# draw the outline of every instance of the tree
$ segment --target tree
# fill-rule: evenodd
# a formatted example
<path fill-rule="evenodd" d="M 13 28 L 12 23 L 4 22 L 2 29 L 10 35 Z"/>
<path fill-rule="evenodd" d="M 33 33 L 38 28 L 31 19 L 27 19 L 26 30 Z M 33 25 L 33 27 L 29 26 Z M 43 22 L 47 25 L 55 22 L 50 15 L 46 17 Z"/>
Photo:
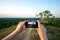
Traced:
<path fill-rule="evenodd" d="M 42 21 L 43 15 L 43 13 L 42 12 L 40 13 L 39 14 Z"/>
<path fill-rule="evenodd" d="M 41 13 L 35 15 L 38 16 L 41 18 L 42 21 L 43 15 L 42 11 Z"/>
<path fill-rule="evenodd" d="M 41 12 L 36 16 L 38 16 L 42 19 L 40 20 L 44 19 L 45 21 L 45 19 L 48 20 L 49 20 L 52 15 L 50 11 L 48 10 L 44 10 L 46 11 Z"/>
<path fill-rule="evenodd" d="M 54 14 L 50 14 L 52 13 L 48 10 L 44 10 L 46 11 L 41 12 L 36 16 L 38 16 L 42 19 L 39 21 L 43 24 L 49 24 L 49 25 L 53 23 L 54 23 L 54 17 L 56 17 L 52 15 Z"/>
<path fill-rule="evenodd" d="M 54 15 L 52 19 L 55 20 L 55 16 Z"/>
<path fill-rule="evenodd" d="M 36 14 L 37 17 L 40 15 Z"/>
<path fill-rule="evenodd" d="M 46 10 L 44 12 L 43 10 L 44 18 L 44 19 L 47 18 L 49 18 L 50 11 Z"/>

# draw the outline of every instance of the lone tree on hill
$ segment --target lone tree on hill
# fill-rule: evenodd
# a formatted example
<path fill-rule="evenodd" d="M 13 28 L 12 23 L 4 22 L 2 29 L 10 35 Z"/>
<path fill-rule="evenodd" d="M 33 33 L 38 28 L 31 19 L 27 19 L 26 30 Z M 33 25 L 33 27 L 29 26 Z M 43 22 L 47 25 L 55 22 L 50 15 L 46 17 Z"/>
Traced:
<path fill-rule="evenodd" d="M 42 19 L 40 20 L 45 19 L 43 20 L 47 19 L 47 20 L 53 16 L 49 10 L 46 10 L 36 15 L 37 16 L 38 16 Z"/>

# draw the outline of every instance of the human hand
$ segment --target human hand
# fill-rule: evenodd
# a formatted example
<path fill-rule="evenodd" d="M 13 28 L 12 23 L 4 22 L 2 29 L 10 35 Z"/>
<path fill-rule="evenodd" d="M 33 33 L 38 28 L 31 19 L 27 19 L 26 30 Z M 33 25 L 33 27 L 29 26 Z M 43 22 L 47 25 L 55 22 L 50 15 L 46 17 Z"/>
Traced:
<path fill-rule="evenodd" d="M 43 27 L 42 23 L 41 25 L 39 21 L 37 21 L 38 23 L 38 28 L 36 28 L 39 36 L 41 40 L 48 40 L 46 34 L 46 29 L 44 25 Z"/>
<path fill-rule="evenodd" d="M 17 26 L 15 31 L 20 32 L 24 30 L 25 29 L 27 28 L 24 28 L 25 22 L 27 21 L 22 21 L 24 22 L 19 22 L 19 24 Z"/>
<path fill-rule="evenodd" d="M 22 21 L 24 22 L 19 22 L 19 24 L 18 24 L 16 29 L 10 34 L 2 39 L 3 40 L 11 40 L 19 33 L 24 30 L 24 27 L 23 27 L 26 21 Z"/>

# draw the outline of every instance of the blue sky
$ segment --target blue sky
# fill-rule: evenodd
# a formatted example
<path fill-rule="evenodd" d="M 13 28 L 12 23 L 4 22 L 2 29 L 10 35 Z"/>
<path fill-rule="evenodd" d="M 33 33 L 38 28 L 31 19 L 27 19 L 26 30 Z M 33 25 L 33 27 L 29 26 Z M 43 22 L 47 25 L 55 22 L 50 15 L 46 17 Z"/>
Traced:
<path fill-rule="evenodd" d="M 51 11 L 52 14 L 56 17 L 60 17 L 60 0 L 0 0 L 0 18 L 3 17 L 36 17 L 36 13 L 37 14 L 45 10 L 47 10 Z"/>

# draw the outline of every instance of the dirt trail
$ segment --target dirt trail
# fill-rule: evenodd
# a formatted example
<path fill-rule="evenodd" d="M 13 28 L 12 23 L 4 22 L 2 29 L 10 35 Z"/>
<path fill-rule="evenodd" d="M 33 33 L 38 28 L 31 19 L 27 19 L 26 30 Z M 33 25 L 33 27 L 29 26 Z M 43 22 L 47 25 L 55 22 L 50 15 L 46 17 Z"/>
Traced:
<path fill-rule="evenodd" d="M 26 29 L 15 37 L 13 40 L 30 40 L 30 36 L 31 28 L 27 28 L 29 29 Z"/>

